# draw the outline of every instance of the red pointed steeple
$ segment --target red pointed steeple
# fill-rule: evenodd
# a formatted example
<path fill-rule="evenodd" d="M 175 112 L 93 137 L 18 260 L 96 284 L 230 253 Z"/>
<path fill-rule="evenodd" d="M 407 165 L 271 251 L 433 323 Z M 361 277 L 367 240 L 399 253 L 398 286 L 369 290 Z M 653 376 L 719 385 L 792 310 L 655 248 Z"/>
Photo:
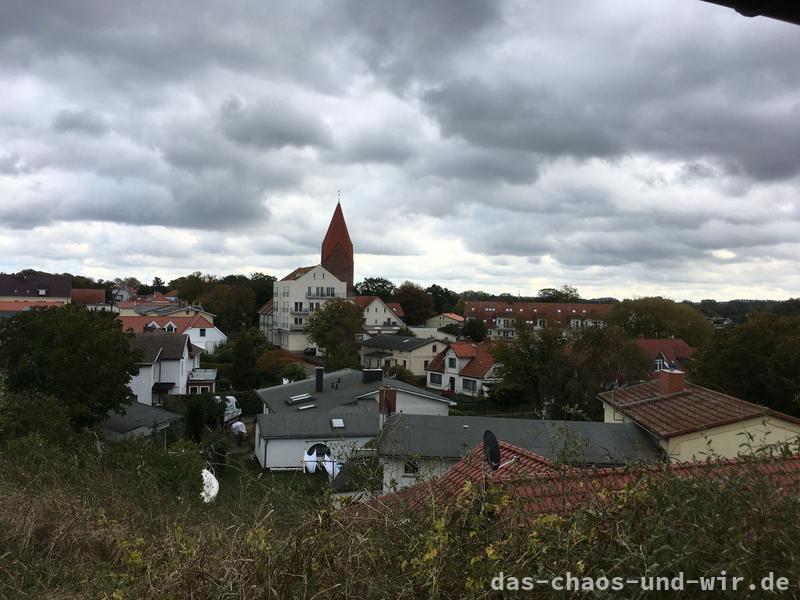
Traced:
<path fill-rule="evenodd" d="M 322 245 L 321 258 L 321 265 L 339 279 L 347 283 L 347 294 L 352 294 L 353 288 L 354 268 L 353 247 L 342 211 L 341 204 L 338 202 Z"/>

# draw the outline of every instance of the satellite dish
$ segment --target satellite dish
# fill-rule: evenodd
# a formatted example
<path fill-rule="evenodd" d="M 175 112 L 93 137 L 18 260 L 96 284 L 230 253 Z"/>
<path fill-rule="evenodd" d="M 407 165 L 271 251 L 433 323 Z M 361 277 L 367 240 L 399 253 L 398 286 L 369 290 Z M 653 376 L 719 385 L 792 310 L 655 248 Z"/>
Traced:
<path fill-rule="evenodd" d="M 483 440 L 484 444 L 484 454 L 487 462 L 492 471 L 494 471 L 498 469 L 500 465 L 500 451 L 499 444 L 496 437 L 491 431 L 487 430 L 484 434 Z"/>

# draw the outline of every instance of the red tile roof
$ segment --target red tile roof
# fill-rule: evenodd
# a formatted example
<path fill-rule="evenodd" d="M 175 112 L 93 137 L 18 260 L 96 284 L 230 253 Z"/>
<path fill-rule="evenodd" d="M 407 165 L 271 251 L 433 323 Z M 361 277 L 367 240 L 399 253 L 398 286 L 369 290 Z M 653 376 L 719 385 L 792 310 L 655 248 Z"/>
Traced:
<path fill-rule="evenodd" d="M 462 342 L 451 342 L 448 347 L 452 349 L 458 358 L 474 358 L 477 352 L 477 345 L 471 342 L 460 341 Z"/>
<path fill-rule="evenodd" d="M 648 358 L 654 362 L 662 353 L 666 359 L 672 363 L 682 363 L 691 358 L 695 351 L 695 349 L 691 347 L 683 340 L 679 338 L 669 339 L 659 339 L 639 338 L 635 341 Z"/>
<path fill-rule="evenodd" d="M 273 299 L 269 299 L 258 311 L 258 314 L 265 315 L 267 315 L 272 314 L 273 310 Z"/>
<path fill-rule="evenodd" d="M 72 303 L 77 305 L 100 304 L 105 303 L 105 299 L 106 293 L 105 289 L 79 289 L 73 288 L 71 291 L 71 299 Z"/>
<path fill-rule="evenodd" d="M 367 295 L 363 296 L 353 296 L 352 299 L 355 303 L 363 309 L 365 309 L 373 302 L 378 298 L 378 296 L 372 295 Z"/>
<path fill-rule="evenodd" d="M 282 277 L 281 281 L 297 280 L 298 279 L 316 267 L 318 265 L 312 265 L 314 266 L 302 267 L 298 268 L 293 271 L 289 274 L 283 278 Z"/>
<path fill-rule="evenodd" d="M 660 395 L 658 381 L 652 381 L 647 383 L 614 389 L 597 395 L 601 400 L 613 406 L 627 417 L 649 431 L 664 439 L 733 423 L 769 416 L 794 423 L 800 424 L 800 419 L 697 385 L 687 383 L 683 392 L 667 395 Z"/>
<path fill-rule="evenodd" d="M 135 332 L 145 332 L 148 325 L 155 322 L 162 329 L 170 322 L 175 325 L 177 333 L 186 333 L 189 329 L 196 328 L 212 328 L 215 326 L 207 320 L 203 315 L 198 314 L 190 317 L 176 317 L 166 316 L 160 317 L 148 315 L 142 316 L 118 316 L 117 318 L 122 324 L 123 331 L 132 330 Z"/>
<path fill-rule="evenodd" d="M 446 312 L 444 313 L 440 313 L 442 314 L 437 316 L 439 316 L 445 317 L 454 320 L 458 322 L 462 322 L 464 321 L 464 317 L 455 313 L 450 312 Z"/>
<path fill-rule="evenodd" d="M 64 302 L 52 300 L 47 301 L 43 300 L 20 300 L 16 301 L 0 301 L 0 312 L 20 312 L 32 308 L 40 307 L 43 308 L 64 306 Z"/>
<path fill-rule="evenodd" d="M 495 364 L 493 353 L 493 346 L 485 342 L 478 344 L 476 350 L 474 358 L 462 369 L 459 374 L 464 377 L 477 378 L 479 379 L 485 377 L 494 366 Z"/>
<path fill-rule="evenodd" d="M 565 325 L 569 325 L 572 318 L 577 317 L 581 319 L 605 319 L 612 305 L 608 304 L 580 303 L 543 303 L 517 302 L 513 303 L 494 301 L 466 301 L 464 317 L 483 319 L 490 328 L 495 326 L 497 318 L 521 319 L 535 322 L 539 318 L 543 318 L 550 322 L 558 321 Z"/>
<path fill-rule="evenodd" d="M 392 310 L 398 317 L 403 318 L 405 315 L 402 307 L 400 303 L 394 302 L 386 302 L 386 306 Z"/>
<path fill-rule="evenodd" d="M 488 468 L 484 456 L 483 443 L 476 447 L 443 475 L 374 499 L 371 503 L 376 506 L 385 505 L 416 510 L 423 509 L 433 501 L 437 504 L 455 505 L 462 491 L 494 484 L 545 475 L 552 475 L 560 471 L 560 467 L 541 456 L 506 442 L 499 441 L 501 466 L 496 472 Z"/>
<path fill-rule="evenodd" d="M 436 355 L 429 363 L 425 370 L 440 373 L 444 373 L 444 361 L 447 350 L 447 347 L 446 347 Z"/>

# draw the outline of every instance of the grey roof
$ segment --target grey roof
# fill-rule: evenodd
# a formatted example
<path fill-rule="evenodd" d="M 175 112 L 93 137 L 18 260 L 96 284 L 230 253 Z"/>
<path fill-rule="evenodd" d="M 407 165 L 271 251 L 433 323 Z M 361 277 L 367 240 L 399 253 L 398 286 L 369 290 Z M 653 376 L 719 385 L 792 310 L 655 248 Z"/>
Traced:
<path fill-rule="evenodd" d="M 257 393 L 272 412 L 297 412 L 297 407 L 304 404 L 314 404 L 315 408 L 310 412 L 328 412 L 342 410 L 345 405 L 356 406 L 359 402 L 358 397 L 376 393 L 382 385 L 390 385 L 400 390 L 420 395 L 430 399 L 451 404 L 446 398 L 419 387 L 391 378 L 384 378 L 380 381 L 362 383 L 362 371 L 353 369 L 343 369 L 324 374 L 322 393 L 315 392 L 316 385 L 314 377 L 287 384 L 259 389 Z M 311 398 L 301 403 L 287 404 L 287 398 L 301 394 L 310 394 Z"/>
<path fill-rule="evenodd" d="M 144 357 L 139 364 L 152 364 L 157 360 L 178 360 L 182 357 L 184 349 L 189 342 L 187 334 L 167 333 L 151 333 L 137 333 L 129 338 L 129 344 L 132 349 L 140 349 L 144 352 Z"/>
<path fill-rule="evenodd" d="M 627 464 L 633 462 L 662 460 L 662 453 L 655 440 L 632 423 L 617 423 L 540 420 L 486 417 L 433 416 L 397 414 L 388 419 L 382 431 L 378 445 L 379 453 L 384 456 L 410 456 L 448 458 L 460 458 L 469 450 L 481 443 L 486 430 L 492 431 L 500 441 L 508 442 L 550 459 L 582 464 L 609 465 Z"/>
<path fill-rule="evenodd" d="M 401 351 L 410 351 L 432 343 L 441 343 L 434 339 L 430 339 L 414 337 L 409 337 L 390 334 L 382 334 L 362 341 L 361 345 L 365 347 Z"/>
<path fill-rule="evenodd" d="M 356 437 L 372 437 L 377 436 L 379 429 L 377 409 L 358 412 L 346 413 L 297 412 L 273 414 L 259 414 L 257 418 L 261 439 L 329 439 Z M 333 428 L 331 421 L 334 417 L 344 420 L 345 428 Z"/>
<path fill-rule="evenodd" d="M 71 279 L 69 275 L 61 275 L 38 272 L 24 272 L 16 274 L 8 274 L 0 273 L 0 296 L 29 297 L 45 298 L 50 297 L 70 297 L 72 288 Z M 47 296 L 39 296 L 38 291 L 41 287 L 47 289 Z"/>
<path fill-rule="evenodd" d="M 109 411 L 106 418 L 101 425 L 104 429 L 112 431 L 116 433 L 123 434 L 142 427 L 151 427 L 155 424 L 158 427 L 177 420 L 181 418 L 181 415 L 156 407 L 137 402 L 133 402 L 125 406 L 125 414 L 123 415 L 114 411 Z"/>
<path fill-rule="evenodd" d="M 331 488 L 338 493 L 345 493 L 365 491 L 378 494 L 383 488 L 383 470 L 374 449 L 361 448 L 353 452 L 342 466 L 338 474 L 330 483 Z"/>

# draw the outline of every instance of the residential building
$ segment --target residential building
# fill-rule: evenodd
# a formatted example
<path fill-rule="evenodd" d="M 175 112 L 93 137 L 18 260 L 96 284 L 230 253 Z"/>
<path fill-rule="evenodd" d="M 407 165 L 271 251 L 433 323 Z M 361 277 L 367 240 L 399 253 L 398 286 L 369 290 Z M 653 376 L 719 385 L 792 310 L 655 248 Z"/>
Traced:
<path fill-rule="evenodd" d="M 109 411 L 101 426 L 108 440 L 115 441 L 137 437 L 149 436 L 162 431 L 182 419 L 181 415 L 161 408 L 137 402 L 131 402 L 124 407 L 124 412 Z"/>
<path fill-rule="evenodd" d="M 300 352 L 313 345 L 304 331 L 310 314 L 319 309 L 327 302 L 335 298 L 347 298 L 346 283 L 338 279 L 323 267 L 318 265 L 297 269 L 279 281 L 275 282 L 271 318 L 272 327 L 269 331 L 268 341 L 290 352 Z"/>
<path fill-rule="evenodd" d="M 416 376 L 425 377 L 428 365 L 443 348 L 443 343 L 435 339 L 427 339 L 402 336 L 394 334 L 382 334 L 362 341 L 360 347 L 361 365 L 366 368 L 380 368 L 385 370 L 392 366 L 398 366 L 407 369 Z"/>
<path fill-rule="evenodd" d="M 644 338 L 639 338 L 635 341 L 639 347 L 653 364 L 652 370 L 655 372 L 667 369 L 684 369 L 696 350 L 691 347 L 683 340 L 679 338 L 662 339 Z"/>
<path fill-rule="evenodd" d="M 192 344 L 207 352 L 213 352 L 216 347 L 227 342 L 227 337 L 202 314 L 191 316 L 151 316 L 147 315 L 133 316 L 119 316 L 117 320 L 121 321 L 123 331 L 131 331 L 135 333 L 155 331 L 162 331 L 168 333 L 179 333 L 188 335 Z"/>
<path fill-rule="evenodd" d="M 567 330 L 576 331 L 588 326 L 603 326 L 612 304 L 578 303 L 545 303 L 486 301 L 467 301 L 465 305 L 465 319 L 479 319 L 486 325 L 488 337 L 492 339 L 512 339 L 516 337 L 516 324 L 519 319 L 527 326 L 535 330 L 558 323 Z"/>
<path fill-rule="evenodd" d="M 194 365 L 194 358 L 190 355 L 191 345 L 188 336 L 184 334 L 156 333 L 138 333 L 129 338 L 130 348 L 141 351 L 141 357 L 139 364 L 139 373 L 132 378 L 129 384 L 138 402 L 148 405 L 160 404 L 165 395 L 187 395 L 189 375 Z"/>
<path fill-rule="evenodd" d="M 126 302 L 133 301 L 137 296 L 138 288 L 122 285 L 116 286 L 111 289 L 111 301 L 115 303 L 118 302 Z"/>
<path fill-rule="evenodd" d="M 734 458 L 743 453 L 774 445 L 800 441 L 800 419 L 700 386 L 686 382 L 684 373 L 676 370 L 660 370 L 656 380 L 646 383 L 618 388 L 599 394 L 598 398 L 603 404 L 605 421 L 621 423 L 632 422 L 653 436 L 671 460 L 681 462 L 717 457 Z"/>
<path fill-rule="evenodd" d="M 434 505 L 439 515 L 469 504 L 471 500 L 479 501 L 482 492 L 491 488 L 509 502 L 496 508 L 502 512 L 505 506 L 512 507 L 513 513 L 507 515 L 510 519 L 501 518 L 498 522 L 513 527 L 544 514 L 568 514 L 583 507 L 603 507 L 615 501 L 615 496 L 624 491 L 630 494 L 658 485 L 661 477 L 712 480 L 724 485 L 730 482 L 740 482 L 758 471 L 757 485 L 773 486 L 776 494 L 796 493 L 800 484 L 800 455 L 764 457 L 757 461 L 743 460 L 719 460 L 695 463 L 643 464 L 613 468 L 577 468 L 558 465 L 535 453 L 500 440 L 500 467 L 492 470 L 487 464 L 482 443 L 476 447 L 442 475 L 371 499 L 367 504 L 369 511 L 428 512 Z"/>
<path fill-rule="evenodd" d="M 73 288 L 71 291 L 71 300 L 72 304 L 83 306 L 92 305 L 106 305 L 106 290 L 101 288 L 99 289 L 93 289 L 89 288 L 85 289 Z"/>
<path fill-rule="evenodd" d="M 462 326 L 465 319 L 463 316 L 450 312 L 446 312 L 433 316 L 426 320 L 425 327 L 438 329 L 450 325 Z"/>
<path fill-rule="evenodd" d="M 304 332 L 309 315 L 333 298 L 347 298 L 352 296 L 354 269 L 353 247 L 344 218 L 341 206 L 338 202 L 322 244 L 320 264 L 296 269 L 274 284 L 272 304 L 267 303 L 260 312 L 259 319 L 267 328 L 266 337 L 269 342 L 291 352 L 300 352 L 314 346 Z"/>
<path fill-rule="evenodd" d="M 405 414 L 394 414 L 384 423 L 377 445 L 377 453 L 383 467 L 384 491 L 388 492 L 443 474 L 481 441 L 487 429 L 491 431 L 499 438 L 549 460 L 578 465 L 614 466 L 638 462 L 655 462 L 663 460 L 663 453 L 652 437 L 632 423 L 610 423 L 482 417 L 440 416 Z"/>
<path fill-rule="evenodd" d="M 71 302 L 71 293 L 72 287 L 70 275 L 62 275 L 39 272 L 29 270 L 14 274 L 0 273 L 0 302 L 19 301 L 45 301 L 53 303 L 67 304 Z"/>
<path fill-rule="evenodd" d="M 257 390 L 264 404 L 264 414 L 257 419 L 255 436 L 256 442 L 255 454 L 262 468 L 303 470 L 303 456 L 312 452 L 316 443 L 325 445 L 334 459 L 343 464 L 351 453 L 376 436 L 383 422 L 391 414 L 447 415 L 453 402 L 415 386 L 390 378 L 385 378 L 379 369 L 359 371 L 347 369 L 326 373 L 318 367 L 314 378 Z"/>
<path fill-rule="evenodd" d="M 392 333 L 405 326 L 405 324 L 402 319 L 402 308 L 399 303 L 385 303 L 382 299 L 377 296 L 355 296 L 351 299 L 363 310 L 365 322 L 365 329 L 369 335 L 379 335 L 383 333 Z"/>
<path fill-rule="evenodd" d="M 20 299 L 15 301 L 4 300 L 0 300 L 0 319 L 12 317 L 19 313 L 28 311 L 38 307 L 43 308 L 65 306 L 61 301 L 31 300 L 24 300 Z"/>
<path fill-rule="evenodd" d="M 488 342 L 477 344 L 470 342 L 451 342 L 426 366 L 426 384 L 428 388 L 443 391 L 470 396 L 476 396 L 485 395 L 494 383 L 498 382 L 492 344 Z"/>
<path fill-rule="evenodd" d="M 264 335 L 267 340 L 269 340 L 272 328 L 272 321 L 273 299 L 270 299 L 262 306 L 257 310 L 258 320 L 258 326 L 260 330 Z"/>

